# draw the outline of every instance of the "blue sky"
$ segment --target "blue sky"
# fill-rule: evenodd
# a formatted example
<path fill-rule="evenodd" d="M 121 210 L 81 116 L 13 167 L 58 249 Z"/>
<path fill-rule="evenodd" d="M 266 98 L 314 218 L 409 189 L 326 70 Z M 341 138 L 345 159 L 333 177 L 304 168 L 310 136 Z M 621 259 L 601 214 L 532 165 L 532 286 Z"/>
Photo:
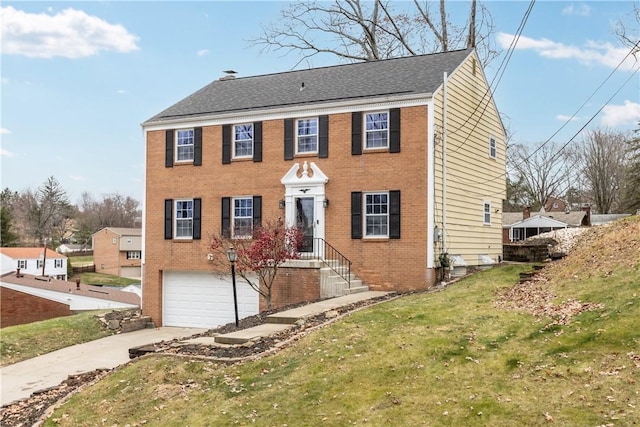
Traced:
<path fill-rule="evenodd" d="M 53 175 L 67 192 L 72 203 L 77 203 L 85 190 L 97 198 L 114 192 L 142 200 L 144 176 L 144 139 L 140 123 L 223 75 L 223 70 L 233 69 L 244 76 L 290 71 L 300 59 L 293 54 L 263 53 L 247 41 L 260 35 L 260 25 L 277 19 L 284 3 L 272 1 L 127 2 L 123 1 L 67 2 L 2 1 L 0 23 L 2 27 L 0 148 L 1 186 L 15 191 L 34 190 Z M 634 1 L 603 1 L 593 2 L 537 1 L 505 70 L 497 74 L 504 57 L 496 58 L 485 72 L 494 89 L 495 100 L 515 143 L 533 144 L 545 141 L 566 124 L 552 140 L 564 145 L 602 108 L 586 129 L 599 128 L 624 131 L 635 129 L 640 118 L 640 62 L 629 60 L 613 72 L 627 52 L 612 32 L 619 18 L 629 23 Z M 530 3 L 523 1 L 485 1 L 494 19 L 497 45 L 505 54 Z M 310 66 L 337 65 L 337 57 L 324 57 L 311 60 Z M 628 28 L 638 37 L 637 23 Z M 454 2 L 454 6 L 467 6 L 466 2 Z"/>

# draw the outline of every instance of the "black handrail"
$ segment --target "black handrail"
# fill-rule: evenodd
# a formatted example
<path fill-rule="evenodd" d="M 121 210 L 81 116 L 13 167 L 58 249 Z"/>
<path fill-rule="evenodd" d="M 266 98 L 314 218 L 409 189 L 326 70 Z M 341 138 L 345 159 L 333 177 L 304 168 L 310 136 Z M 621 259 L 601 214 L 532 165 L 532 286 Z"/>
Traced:
<path fill-rule="evenodd" d="M 351 261 L 334 247 L 322 238 L 313 238 L 313 250 L 310 252 L 303 252 L 300 254 L 302 259 L 314 259 L 322 262 L 322 263 L 330 268 L 348 284 L 348 289 L 351 289 Z M 335 267 L 341 267 L 339 272 Z M 346 274 L 343 270 L 346 269 Z"/>

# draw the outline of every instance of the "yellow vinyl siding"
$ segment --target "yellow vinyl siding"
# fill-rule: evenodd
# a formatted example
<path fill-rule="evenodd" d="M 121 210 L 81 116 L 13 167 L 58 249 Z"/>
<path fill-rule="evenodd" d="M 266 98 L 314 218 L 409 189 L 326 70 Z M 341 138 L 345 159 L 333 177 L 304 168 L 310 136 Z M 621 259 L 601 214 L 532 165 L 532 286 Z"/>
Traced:
<path fill-rule="evenodd" d="M 473 75 L 473 63 L 476 55 L 471 55 L 447 80 L 447 124 L 443 126 L 443 112 L 444 90 L 439 90 L 434 97 L 434 108 L 436 132 L 435 155 L 435 223 L 445 233 L 443 237 L 447 252 L 452 255 L 461 255 L 469 265 L 477 265 L 479 255 L 487 255 L 495 260 L 502 255 L 502 200 L 505 196 L 505 133 L 497 110 L 489 92 L 486 80 L 478 68 Z M 442 179 L 443 169 L 443 127 L 446 131 L 446 223 L 443 227 Z M 483 219 L 484 201 L 491 203 L 491 225 L 485 225 Z M 496 159 L 489 156 L 489 137 L 496 139 Z M 444 247 L 441 243 L 436 250 L 436 257 Z"/>

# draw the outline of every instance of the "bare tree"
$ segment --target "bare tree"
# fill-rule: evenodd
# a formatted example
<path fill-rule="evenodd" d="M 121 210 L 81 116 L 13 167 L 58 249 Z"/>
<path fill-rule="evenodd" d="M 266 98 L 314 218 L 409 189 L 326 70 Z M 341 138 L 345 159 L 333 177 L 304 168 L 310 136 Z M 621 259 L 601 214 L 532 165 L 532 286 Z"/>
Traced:
<path fill-rule="evenodd" d="M 632 54 L 639 60 L 638 54 L 640 54 L 640 40 L 638 40 L 638 28 L 640 25 L 640 7 L 636 2 L 633 6 L 632 10 L 628 15 L 628 19 L 620 18 L 616 23 L 614 31 L 619 40 L 627 47 L 632 50 Z"/>
<path fill-rule="evenodd" d="M 574 173 L 578 160 L 573 151 L 567 148 L 562 150 L 555 143 L 547 142 L 531 148 L 521 144 L 509 145 L 507 152 L 507 167 L 513 177 L 513 182 L 518 182 L 521 187 L 520 189 L 525 195 L 520 197 L 527 202 L 535 209 L 545 206 L 550 197 L 563 195 L 576 178 Z"/>
<path fill-rule="evenodd" d="M 606 214 L 620 211 L 621 202 L 621 187 L 623 180 L 626 158 L 625 142 L 628 138 L 625 133 L 596 129 L 586 133 L 581 143 L 582 174 L 586 181 L 588 189 L 595 204 L 595 209 L 600 213 Z"/>
<path fill-rule="evenodd" d="M 76 237 L 81 244 L 87 244 L 90 240 L 92 234 L 105 227 L 134 227 L 136 218 L 140 216 L 139 206 L 139 202 L 129 196 L 125 196 L 115 193 L 102 196 L 102 200 L 96 200 L 87 192 L 82 193 L 80 202 L 78 208 Z"/>
<path fill-rule="evenodd" d="M 296 66 L 319 54 L 332 54 L 346 61 L 368 61 L 436 52 L 444 52 L 462 48 L 477 47 L 480 58 L 485 65 L 498 55 L 491 42 L 494 30 L 492 18 L 487 8 L 475 0 L 471 1 L 468 15 L 462 16 L 455 22 L 447 12 L 445 0 L 440 0 L 438 13 L 433 13 L 431 7 L 435 2 L 414 0 L 410 3 L 401 3 L 388 0 L 363 1 L 359 0 L 337 0 L 326 2 L 304 0 L 290 3 L 280 14 L 278 22 L 262 26 L 262 35 L 250 41 L 256 45 L 262 45 L 265 50 L 282 51 L 286 54 L 294 51 L 302 56 Z"/>

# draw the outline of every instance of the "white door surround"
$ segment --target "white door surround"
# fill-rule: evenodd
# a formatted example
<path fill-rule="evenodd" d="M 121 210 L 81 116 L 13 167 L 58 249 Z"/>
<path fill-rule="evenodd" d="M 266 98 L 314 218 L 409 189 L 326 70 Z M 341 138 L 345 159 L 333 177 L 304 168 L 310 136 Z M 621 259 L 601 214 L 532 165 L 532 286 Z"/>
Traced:
<path fill-rule="evenodd" d="M 301 168 L 299 163 L 295 163 L 283 177 L 280 182 L 285 186 L 285 215 L 287 228 L 296 226 L 296 203 L 298 198 L 313 198 L 314 202 L 313 204 L 314 210 L 313 237 L 324 239 L 325 235 L 325 202 L 326 198 L 325 193 L 325 185 L 328 181 L 328 178 L 314 162 L 304 162 Z"/>

